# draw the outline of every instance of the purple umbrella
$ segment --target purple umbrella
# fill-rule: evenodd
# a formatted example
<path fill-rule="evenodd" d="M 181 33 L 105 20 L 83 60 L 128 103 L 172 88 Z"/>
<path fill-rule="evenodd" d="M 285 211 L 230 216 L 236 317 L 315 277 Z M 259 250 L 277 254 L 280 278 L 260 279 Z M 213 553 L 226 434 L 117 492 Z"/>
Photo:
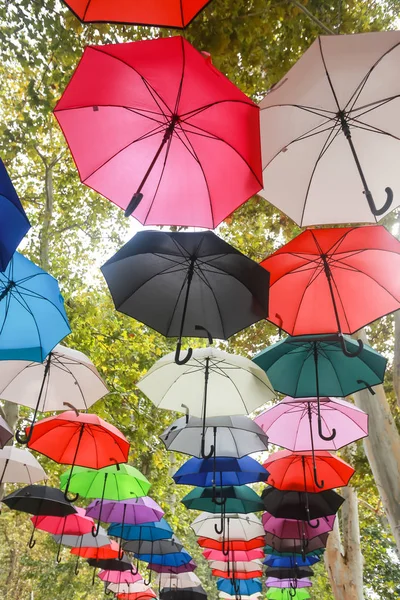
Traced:
<path fill-rule="evenodd" d="M 121 524 L 120 553 L 119 558 L 121 559 L 123 554 L 122 547 L 122 541 L 125 524 L 138 525 L 149 522 L 153 522 L 160 521 L 164 514 L 164 512 L 158 504 L 150 497 L 145 496 L 143 497 L 128 499 L 120 501 L 108 500 L 95 500 L 90 504 L 86 510 L 86 515 L 96 519 L 100 519 L 104 522 Z"/>
<path fill-rule="evenodd" d="M 267 512 L 265 512 L 262 517 L 262 521 L 265 531 L 278 538 L 285 539 L 296 538 L 310 540 L 322 534 L 332 531 L 336 515 L 333 515 L 320 518 L 317 527 L 309 525 L 306 521 L 302 521 L 293 519 L 277 518 Z"/>
<path fill-rule="evenodd" d="M 265 583 L 266 587 L 287 588 L 291 588 L 293 584 L 293 580 L 289 579 L 280 579 L 273 577 L 268 577 Z M 312 583 L 310 579 L 306 578 L 298 579 L 296 587 L 301 588 L 311 587 Z"/>
<path fill-rule="evenodd" d="M 191 560 L 190 562 L 181 565 L 177 567 L 174 567 L 152 563 L 148 563 L 148 568 L 153 571 L 160 573 L 165 573 L 178 574 L 186 572 L 190 572 L 194 571 L 197 567 L 196 563 Z"/>
<path fill-rule="evenodd" d="M 365 412 L 346 401 L 340 399 L 325 397 L 320 399 L 321 425 L 324 438 L 319 436 L 318 409 L 318 403 L 317 398 L 296 398 L 287 397 L 280 402 L 258 416 L 255 421 L 268 436 L 270 442 L 281 446 L 291 451 L 324 450 L 337 450 L 351 443 L 368 435 L 368 416 Z M 334 437 L 330 439 L 334 432 Z"/>

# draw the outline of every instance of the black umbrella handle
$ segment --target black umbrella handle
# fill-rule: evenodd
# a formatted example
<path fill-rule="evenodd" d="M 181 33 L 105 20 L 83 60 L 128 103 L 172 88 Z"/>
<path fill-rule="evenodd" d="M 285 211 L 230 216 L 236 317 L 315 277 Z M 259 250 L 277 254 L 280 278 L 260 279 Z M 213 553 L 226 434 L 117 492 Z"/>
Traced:
<path fill-rule="evenodd" d="M 126 503 L 124 503 L 123 511 L 123 515 L 121 529 L 120 541 L 119 545 L 118 556 L 119 561 L 121 561 L 124 555 L 124 552 L 122 547 L 122 543 L 124 532 L 125 521 L 126 509 Z"/>
<path fill-rule="evenodd" d="M 320 404 L 319 378 L 318 363 L 318 352 L 316 343 L 314 343 L 314 356 L 315 372 L 316 382 L 317 404 L 318 431 L 320 438 L 326 441 L 332 441 L 336 436 L 336 430 L 332 428 L 332 432 L 330 436 L 325 436 L 322 431 L 322 424 Z M 323 481 L 321 486 L 317 482 L 315 463 L 314 446 L 312 434 L 312 426 L 311 419 L 310 406 L 308 406 L 309 410 L 309 416 L 311 436 L 312 454 L 313 458 L 314 472 L 314 479 L 316 486 L 322 489 L 323 485 Z M 343 340 L 343 337 L 339 338 Z"/>
<path fill-rule="evenodd" d="M 33 528 L 30 539 L 29 539 L 28 543 L 28 547 L 31 549 L 36 545 L 36 540 L 34 539 L 35 531 L 35 526 L 34 524 Z"/>
<path fill-rule="evenodd" d="M 29 430 L 28 435 L 24 437 L 18 429 L 15 435 L 16 439 L 20 444 L 24 445 L 28 444 L 32 436 L 33 432 L 33 428 L 36 421 L 37 414 L 39 410 L 40 401 L 42 396 L 47 378 L 49 374 L 52 356 L 50 352 L 47 358 L 41 385 L 35 409 L 34 413 Z"/>
<path fill-rule="evenodd" d="M 181 343 L 181 341 L 178 341 L 176 348 L 175 357 L 175 363 L 179 365 L 183 365 L 185 364 L 191 359 L 193 351 L 192 348 L 189 348 L 186 355 L 183 359 L 180 359 Z"/>
<path fill-rule="evenodd" d="M 291 598 L 295 598 L 297 594 L 296 588 L 294 588 L 292 587 L 292 583 L 290 583 L 290 587 L 288 589 L 288 593 Z"/>
<path fill-rule="evenodd" d="M 147 586 L 150 585 L 152 578 L 152 570 L 150 569 L 148 569 L 149 576 L 148 579 L 143 579 L 144 586 L 145 585 Z"/>
<path fill-rule="evenodd" d="M 226 521 L 226 527 L 224 528 L 222 544 L 222 552 L 224 556 L 228 556 L 230 551 L 229 544 L 229 539 L 230 533 L 229 535 L 230 522 L 230 518 L 228 517 Z M 225 542 L 227 539 L 226 550 L 225 547 Z"/>
<path fill-rule="evenodd" d="M 97 527 L 93 526 L 92 529 L 92 535 L 93 537 L 97 537 L 99 535 L 101 518 L 102 511 L 105 492 L 108 474 L 109 473 L 105 473 L 104 477 L 104 481 L 101 500 L 100 501 L 100 507 L 98 520 Z"/>
<path fill-rule="evenodd" d="M 320 438 L 326 441 L 330 441 L 334 439 L 335 438 L 337 433 L 335 428 L 332 428 L 332 432 L 330 436 L 325 436 L 322 431 L 322 420 L 320 415 L 320 411 L 319 409 L 318 422 L 318 433 Z"/>
<path fill-rule="evenodd" d="M 364 380 L 358 379 L 357 382 L 359 384 L 363 384 L 368 390 L 371 395 L 376 395 L 376 393 L 372 387 Z"/>
<path fill-rule="evenodd" d="M 376 206 L 371 193 L 369 190 L 365 192 L 366 197 L 372 213 L 376 216 L 379 216 L 385 213 L 389 209 L 392 204 L 393 200 L 393 190 L 389 187 L 385 187 L 386 196 L 386 200 L 383 206 L 378 210 Z"/>
<path fill-rule="evenodd" d="M 95 582 L 96 571 L 96 567 L 95 566 L 93 570 L 92 581 L 92 586 L 94 586 Z"/>
<path fill-rule="evenodd" d="M 338 337 L 341 348 L 344 355 L 350 358 L 359 356 L 363 350 L 364 346 L 363 341 L 360 339 L 354 340 L 358 342 L 358 346 L 357 350 L 353 353 L 347 349 L 346 344 L 344 337 L 340 332 Z"/>

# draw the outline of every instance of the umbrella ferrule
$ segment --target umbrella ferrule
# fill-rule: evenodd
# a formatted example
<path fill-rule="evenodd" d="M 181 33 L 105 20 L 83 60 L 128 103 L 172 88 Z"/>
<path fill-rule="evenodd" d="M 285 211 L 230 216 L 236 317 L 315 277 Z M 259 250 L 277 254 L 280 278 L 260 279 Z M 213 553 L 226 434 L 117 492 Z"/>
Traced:
<path fill-rule="evenodd" d="M 4 299 L 10 291 L 14 288 L 16 284 L 13 280 L 9 281 L 7 285 L 1 293 L 0 296 L 0 301 Z"/>

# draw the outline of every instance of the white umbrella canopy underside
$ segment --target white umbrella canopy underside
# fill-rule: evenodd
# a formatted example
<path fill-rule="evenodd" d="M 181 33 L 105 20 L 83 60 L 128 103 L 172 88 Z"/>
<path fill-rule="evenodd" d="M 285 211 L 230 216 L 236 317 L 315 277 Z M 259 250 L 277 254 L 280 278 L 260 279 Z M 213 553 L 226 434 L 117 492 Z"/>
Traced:
<path fill-rule="evenodd" d="M 224 533 L 220 534 L 216 533 L 215 529 L 215 525 L 220 526 L 221 522 L 221 518 L 212 516 L 208 512 L 203 512 L 192 522 L 191 527 L 198 537 L 204 537 L 222 542 L 225 537 L 229 535 L 229 539 L 234 540 L 243 540 L 248 541 L 257 537 L 264 536 L 265 532 L 261 520 L 252 513 L 246 515 L 237 513 L 227 513 L 225 516 L 225 522 Z"/>
<path fill-rule="evenodd" d="M 43 480 L 47 480 L 48 476 L 33 454 L 27 450 L 11 446 L 6 446 L 0 450 L 0 481 L 3 483 L 20 483 L 33 484 Z"/>

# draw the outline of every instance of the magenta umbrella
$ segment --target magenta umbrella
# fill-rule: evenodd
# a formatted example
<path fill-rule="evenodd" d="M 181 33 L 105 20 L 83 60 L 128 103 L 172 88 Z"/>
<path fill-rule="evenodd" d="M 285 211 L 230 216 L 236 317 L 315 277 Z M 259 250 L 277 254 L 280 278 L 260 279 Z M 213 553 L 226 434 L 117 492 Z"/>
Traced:
<path fill-rule="evenodd" d="M 258 416 L 255 421 L 268 436 L 270 443 L 276 444 L 293 451 L 322 450 L 337 450 L 351 443 L 368 435 L 368 415 L 363 411 L 352 404 L 342 399 L 325 397 L 320 399 L 321 424 L 318 420 L 318 403 L 317 398 L 292 398 L 288 396 L 278 403 Z M 321 428 L 325 438 L 320 437 L 319 432 Z"/>
<path fill-rule="evenodd" d="M 289 579 L 281 579 L 273 577 L 268 577 L 265 583 L 266 587 L 287 588 L 291 588 L 293 584 L 293 580 Z M 312 583 L 310 579 L 306 578 L 298 579 L 296 587 L 301 588 L 311 587 Z"/>
<path fill-rule="evenodd" d="M 174 566 L 170 566 L 162 564 L 150 563 L 148 565 L 148 569 L 158 573 L 166 573 L 177 574 L 194 571 L 197 567 L 196 563 L 192 560 L 187 563 L 176 567 Z"/>
<path fill-rule="evenodd" d="M 134 574 L 130 571 L 124 571 L 106 570 L 102 570 L 98 573 L 98 577 L 103 581 L 108 583 L 123 584 L 130 584 L 138 582 L 143 582 L 142 576 L 138 573 Z"/>
<path fill-rule="evenodd" d="M 310 526 L 307 522 L 293 519 L 277 518 L 266 511 L 262 516 L 262 521 L 265 531 L 281 539 L 302 539 L 310 540 L 322 534 L 332 531 L 336 516 L 337 515 L 333 515 L 320 518 L 317 526 Z"/>

